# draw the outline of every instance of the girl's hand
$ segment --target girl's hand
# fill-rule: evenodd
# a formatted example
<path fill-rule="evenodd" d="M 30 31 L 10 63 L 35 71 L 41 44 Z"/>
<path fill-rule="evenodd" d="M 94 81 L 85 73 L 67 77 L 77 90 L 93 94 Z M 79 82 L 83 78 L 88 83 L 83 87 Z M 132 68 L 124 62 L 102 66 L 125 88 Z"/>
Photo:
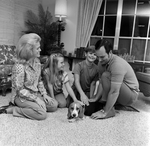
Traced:
<path fill-rule="evenodd" d="M 76 102 L 77 102 L 82 105 L 85 105 L 82 101 L 78 100 L 73 101 Z"/>

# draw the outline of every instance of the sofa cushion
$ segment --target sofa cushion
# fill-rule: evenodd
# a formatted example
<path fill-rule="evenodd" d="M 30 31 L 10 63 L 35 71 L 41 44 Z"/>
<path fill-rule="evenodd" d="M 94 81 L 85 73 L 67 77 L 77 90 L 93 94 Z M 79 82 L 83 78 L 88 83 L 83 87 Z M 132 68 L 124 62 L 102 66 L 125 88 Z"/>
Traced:
<path fill-rule="evenodd" d="M 139 87 L 141 92 L 146 96 L 150 96 L 150 74 L 149 73 L 137 72 L 136 71 L 136 75 L 139 82 Z"/>
<path fill-rule="evenodd" d="M 0 64 L 13 64 L 14 63 L 15 53 L 15 49 L 16 47 L 12 45 L 0 45 Z"/>
<path fill-rule="evenodd" d="M 150 73 L 138 72 L 136 72 L 136 75 L 139 81 L 140 81 L 150 84 Z"/>
<path fill-rule="evenodd" d="M 7 76 L 11 75 L 12 67 L 14 65 L 0 65 L 0 77 Z"/>
<path fill-rule="evenodd" d="M 148 67 L 146 68 L 145 69 L 145 73 L 146 73 L 150 74 L 150 68 Z"/>

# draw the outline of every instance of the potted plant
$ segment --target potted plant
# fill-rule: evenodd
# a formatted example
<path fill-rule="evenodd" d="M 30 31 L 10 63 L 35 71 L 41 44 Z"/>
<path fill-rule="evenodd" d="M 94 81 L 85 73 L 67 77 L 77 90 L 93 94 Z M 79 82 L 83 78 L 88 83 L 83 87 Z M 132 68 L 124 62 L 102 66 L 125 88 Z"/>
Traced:
<path fill-rule="evenodd" d="M 51 14 L 48 9 L 48 7 L 46 11 L 45 12 L 42 5 L 40 4 L 39 3 L 38 10 L 39 10 L 38 17 L 34 12 L 33 14 L 32 10 L 28 10 L 26 14 L 27 18 L 26 16 L 25 26 L 26 24 L 27 30 L 22 32 L 27 33 L 37 33 L 41 38 L 41 55 L 48 55 L 53 51 L 61 51 L 62 47 L 57 45 L 58 39 L 58 22 L 53 22 L 53 18 Z"/>

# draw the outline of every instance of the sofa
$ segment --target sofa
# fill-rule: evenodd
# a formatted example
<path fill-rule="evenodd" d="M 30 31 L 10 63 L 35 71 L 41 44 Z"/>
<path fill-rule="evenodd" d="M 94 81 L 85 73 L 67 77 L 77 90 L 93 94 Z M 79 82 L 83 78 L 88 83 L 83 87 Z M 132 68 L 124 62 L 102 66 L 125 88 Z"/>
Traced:
<path fill-rule="evenodd" d="M 150 68 L 146 68 L 145 71 L 146 72 L 136 72 L 136 75 L 139 82 L 139 86 L 140 90 L 145 96 L 149 96 L 150 98 Z"/>
<path fill-rule="evenodd" d="M 2 95 L 5 96 L 6 94 L 7 89 L 11 89 L 11 73 L 12 67 L 14 63 L 15 53 L 15 49 L 16 47 L 12 45 L 0 45 L 0 90 L 2 91 Z"/>

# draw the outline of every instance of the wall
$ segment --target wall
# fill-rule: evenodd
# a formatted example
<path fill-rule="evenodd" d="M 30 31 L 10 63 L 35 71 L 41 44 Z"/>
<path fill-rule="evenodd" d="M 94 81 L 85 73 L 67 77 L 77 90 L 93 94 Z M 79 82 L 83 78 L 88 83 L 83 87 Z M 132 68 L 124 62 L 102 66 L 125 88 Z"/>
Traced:
<path fill-rule="evenodd" d="M 77 22 L 78 10 L 78 4 L 79 0 L 67 0 L 67 18 L 65 19 L 66 21 L 65 31 L 62 31 L 61 36 L 61 42 L 64 42 L 65 46 L 65 51 L 66 49 L 68 53 L 73 52 L 76 47 L 75 45 L 76 39 Z M 54 17 L 55 4 L 55 0 L 42 0 L 43 7 L 46 9 L 48 6 L 49 8 L 49 10 L 52 14 Z M 54 20 L 57 20 L 55 17 Z"/>
<path fill-rule="evenodd" d="M 6 43 L 13 44 L 14 30 L 14 16 L 15 18 L 14 11 L 14 2 L 9 0 L 1 0 L 0 3 L 0 43 L 3 44 L 1 43 Z"/>
<path fill-rule="evenodd" d="M 15 45 L 22 34 L 22 30 L 23 32 L 25 29 L 24 21 L 25 19 L 25 12 L 30 9 L 35 13 L 37 14 L 38 12 L 38 4 L 41 3 L 42 3 L 45 10 L 48 6 L 51 13 L 53 17 L 54 15 L 55 5 L 55 0 L 0 0 L 0 44 Z M 76 36 L 77 22 L 78 8 L 78 4 L 79 0 L 67 0 L 68 5 L 66 22 L 65 31 L 64 30 L 61 34 L 61 42 L 64 42 L 65 46 L 65 51 L 66 49 L 68 53 L 73 52 L 74 52 L 75 46 Z M 57 18 L 54 17 L 53 20 L 57 22 Z"/>
<path fill-rule="evenodd" d="M 54 22 L 56 20 L 54 16 L 55 6 L 55 0 L 42 0 L 42 4 L 45 10 L 48 8 L 48 9 L 51 13 L 54 19 Z"/>
<path fill-rule="evenodd" d="M 0 0 L 0 44 L 15 45 L 22 34 L 22 30 L 23 32 L 25 29 L 24 20 L 26 11 L 30 9 L 31 10 L 37 14 L 38 10 L 38 4 L 42 2 L 42 0 Z"/>
<path fill-rule="evenodd" d="M 62 41 L 63 43 L 64 41 L 65 47 L 65 48 L 67 51 L 72 53 L 72 51 L 73 53 L 76 47 L 75 45 L 76 41 L 76 35 L 77 25 L 78 9 L 78 4 L 79 0 L 68 0 L 68 4 L 67 15 L 68 15 L 66 19 L 66 25 L 65 30 L 66 31 L 62 32 L 62 37 L 61 35 Z"/>

